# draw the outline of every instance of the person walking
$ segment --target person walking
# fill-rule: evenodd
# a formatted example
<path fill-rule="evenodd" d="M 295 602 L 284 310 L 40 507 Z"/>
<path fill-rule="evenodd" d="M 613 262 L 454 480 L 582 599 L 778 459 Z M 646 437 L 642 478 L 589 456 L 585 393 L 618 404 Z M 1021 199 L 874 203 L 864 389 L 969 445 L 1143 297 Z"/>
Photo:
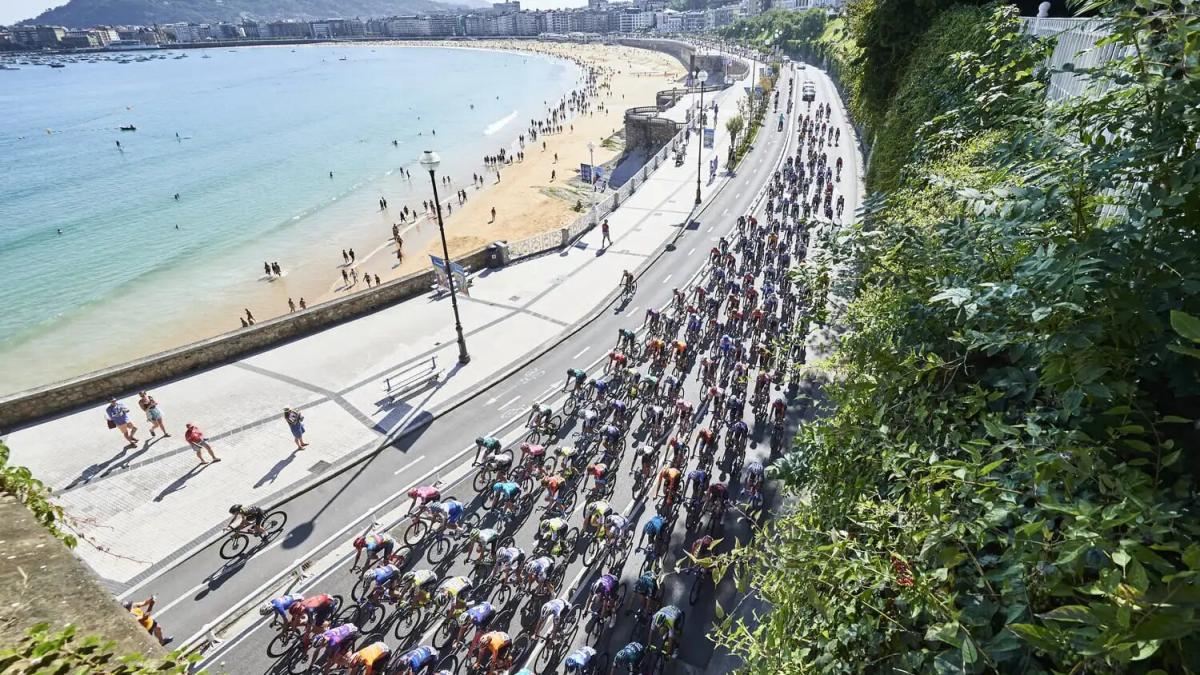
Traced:
<path fill-rule="evenodd" d="M 307 304 L 304 298 L 302 296 L 299 301 L 299 306 L 301 310 L 306 310 L 307 308 Z"/>
<path fill-rule="evenodd" d="M 196 454 L 201 464 L 208 464 L 203 460 L 202 448 L 208 451 L 213 463 L 221 461 L 215 454 L 202 431 L 192 423 L 186 424 L 185 438 Z"/>
<path fill-rule="evenodd" d="M 602 224 L 602 249 L 613 244 L 610 234 L 610 229 L 608 220 L 606 219 Z"/>
<path fill-rule="evenodd" d="M 348 276 L 349 276 L 347 271 L 344 267 L 341 271 L 341 274 L 343 278 L 344 284 L 349 287 L 349 280 Z"/>
<path fill-rule="evenodd" d="M 142 626 L 163 645 L 168 644 L 173 641 L 173 637 L 169 636 L 164 637 L 161 627 L 151 615 L 157 596 L 152 596 L 147 599 L 136 603 L 127 600 L 122 603 L 123 608 L 134 616 L 137 622 Z"/>
<path fill-rule="evenodd" d="M 287 302 L 289 307 L 289 313 L 294 313 L 296 310 L 296 305 L 294 301 L 289 297 Z"/>
<path fill-rule="evenodd" d="M 303 424 L 304 418 L 300 412 L 290 407 L 285 407 L 283 411 L 283 419 L 287 424 L 292 434 L 298 451 L 309 445 L 304 440 L 305 428 Z"/>
<path fill-rule="evenodd" d="M 119 429 L 127 442 L 132 445 L 137 442 L 136 434 L 137 428 L 129 419 L 129 409 L 115 398 L 112 398 L 105 410 L 105 414 L 107 419 L 108 427 Z"/>
<path fill-rule="evenodd" d="M 355 252 L 353 248 L 350 248 L 348 252 L 349 254 L 350 263 L 352 264 L 356 262 L 356 257 Z"/>
<path fill-rule="evenodd" d="M 348 265 L 350 261 L 348 254 L 346 250 L 347 249 L 342 249 L 342 254 L 345 266 L 346 265 Z"/>
<path fill-rule="evenodd" d="M 248 308 L 244 308 L 246 318 L 248 323 L 252 325 L 256 322 L 251 312 Z"/>
<path fill-rule="evenodd" d="M 156 428 L 162 431 L 164 437 L 171 437 L 166 429 L 162 414 L 158 407 L 157 401 L 145 391 L 140 391 L 138 405 L 143 411 L 150 426 L 150 433 L 153 438 L 156 434 Z"/>

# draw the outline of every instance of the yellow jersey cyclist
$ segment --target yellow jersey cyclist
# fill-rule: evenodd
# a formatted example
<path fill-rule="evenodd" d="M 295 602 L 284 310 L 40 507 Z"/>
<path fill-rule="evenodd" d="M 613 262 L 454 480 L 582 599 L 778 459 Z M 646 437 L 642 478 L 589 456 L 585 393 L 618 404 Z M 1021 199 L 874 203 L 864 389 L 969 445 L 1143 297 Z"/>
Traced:
<path fill-rule="evenodd" d="M 491 675 L 505 671 L 512 666 L 512 638 L 504 631 L 491 631 L 481 636 L 471 653 L 474 660 L 473 667 L 476 672 L 481 672 Z"/>
<path fill-rule="evenodd" d="M 396 547 L 396 541 L 390 536 L 384 533 L 377 533 L 357 537 L 353 543 L 355 550 L 355 558 L 351 569 L 370 569 L 379 561 L 388 562 Z M 368 558 L 361 568 L 358 565 L 360 558 L 365 552 Z"/>
<path fill-rule="evenodd" d="M 239 504 L 235 504 L 230 507 L 229 512 L 232 517 L 227 528 L 236 532 L 247 532 L 255 534 L 261 538 L 266 536 L 266 532 L 262 525 L 266 515 L 265 511 L 257 506 L 243 506 Z"/>
<path fill-rule="evenodd" d="M 539 541 L 549 546 L 556 556 L 560 552 L 562 535 L 567 531 L 568 527 L 567 523 L 561 518 L 549 518 L 544 520 L 540 523 L 537 536 Z"/>
<path fill-rule="evenodd" d="M 493 528 L 477 528 L 472 530 L 468 536 L 469 542 L 465 557 L 467 563 L 477 562 L 482 564 L 486 564 L 496 559 L 496 551 L 499 539 L 499 533 Z M 478 549 L 478 556 L 472 559 L 472 555 Z"/>
<path fill-rule="evenodd" d="M 355 652 L 349 659 L 349 675 L 381 675 L 386 672 L 387 666 L 391 656 L 391 650 L 383 641 L 377 641 Z"/>
<path fill-rule="evenodd" d="M 322 671 L 326 672 L 331 668 L 344 668 L 349 667 L 350 653 L 359 634 L 358 628 L 354 624 L 348 623 L 333 627 L 321 633 L 314 638 L 312 644 L 315 649 L 326 649 L 325 665 Z"/>
<path fill-rule="evenodd" d="M 573 465 L 579 453 L 578 449 L 572 445 L 559 446 L 555 451 L 555 455 L 557 456 L 558 470 L 564 477 L 568 478 L 572 477 L 574 470 Z"/>
<path fill-rule="evenodd" d="M 463 576 L 456 576 L 445 579 L 439 586 L 436 595 L 437 602 L 446 606 L 446 616 L 456 616 L 466 608 L 470 594 L 474 587 L 474 583 L 470 578 Z"/>
<path fill-rule="evenodd" d="M 610 504 L 606 501 L 601 500 L 593 502 L 588 505 L 588 509 L 585 515 L 585 525 L 587 529 L 598 531 L 603 524 L 606 518 L 614 512 Z"/>
<path fill-rule="evenodd" d="M 523 572 L 525 587 L 534 594 L 544 596 L 552 594 L 553 590 L 552 577 L 555 567 L 554 560 L 546 555 L 527 561 Z"/>
<path fill-rule="evenodd" d="M 411 596 L 412 604 L 423 607 L 430 600 L 431 594 L 438 585 L 438 575 L 427 568 L 407 571 L 401 578 L 400 587 L 409 589 Z"/>
<path fill-rule="evenodd" d="M 672 648 L 672 657 L 677 650 L 679 637 L 678 632 L 681 628 L 683 613 L 681 609 L 674 605 L 667 605 L 658 610 L 653 616 L 650 623 L 652 633 L 659 635 L 664 639 L 664 647 L 669 643 Z"/>

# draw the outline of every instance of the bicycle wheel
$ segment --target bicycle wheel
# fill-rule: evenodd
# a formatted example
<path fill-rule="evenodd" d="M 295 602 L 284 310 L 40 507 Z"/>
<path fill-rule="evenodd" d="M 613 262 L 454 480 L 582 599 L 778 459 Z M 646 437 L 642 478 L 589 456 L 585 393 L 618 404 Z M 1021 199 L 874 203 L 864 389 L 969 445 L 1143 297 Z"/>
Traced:
<path fill-rule="evenodd" d="M 589 542 L 587 547 L 584 552 L 583 559 L 585 566 L 592 567 L 604 549 L 599 539 L 593 538 Z"/>
<path fill-rule="evenodd" d="M 689 604 L 694 606 L 699 599 L 702 589 L 705 570 L 700 570 L 696 572 L 689 591 Z"/>
<path fill-rule="evenodd" d="M 267 652 L 268 656 L 272 658 L 278 658 L 283 656 L 296 647 L 299 643 L 299 634 L 297 631 L 284 628 L 268 643 Z"/>
<path fill-rule="evenodd" d="M 409 606 L 398 611 L 399 613 L 394 622 L 393 632 L 395 636 L 402 644 L 407 642 L 412 636 L 418 632 L 423 622 L 423 613 L 421 608 Z"/>
<path fill-rule="evenodd" d="M 351 598 L 357 602 L 362 600 L 366 596 L 372 585 L 374 578 L 364 571 L 362 576 L 355 582 L 351 589 Z"/>
<path fill-rule="evenodd" d="M 430 528 L 430 524 L 421 519 L 417 519 L 410 522 L 403 535 L 403 539 L 406 545 L 413 547 L 421 541 Z"/>
<path fill-rule="evenodd" d="M 249 544 L 249 539 L 246 535 L 239 532 L 234 532 L 222 543 L 219 553 L 221 558 L 225 560 L 231 560 L 238 557 L 245 551 Z"/>
<path fill-rule="evenodd" d="M 579 405 L 574 396 L 570 396 L 564 401 L 563 408 L 563 414 L 568 417 L 573 417 L 578 410 Z"/>
<path fill-rule="evenodd" d="M 281 532 L 285 526 L 288 518 L 286 512 L 280 510 L 276 510 L 269 513 L 265 518 L 262 525 L 266 533 L 265 540 L 271 540 Z"/>
<path fill-rule="evenodd" d="M 535 426 L 529 433 L 526 438 L 528 443 L 535 444 L 541 444 L 541 431 Z"/>
<path fill-rule="evenodd" d="M 461 637 L 462 629 L 458 626 L 456 622 L 449 619 L 444 619 L 441 624 L 432 637 L 432 642 L 434 647 L 443 653 L 447 652 L 449 647 L 458 641 Z"/>
<path fill-rule="evenodd" d="M 426 558 L 430 564 L 436 566 L 442 563 L 451 553 L 454 548 L 453 542 L 446 535 L 440 535 L 429 544 Z"/>
<path fill-rule="evenodd" d="M 362 634 L 368 634 L 374 631 L 383 621 L 387 611 L 380 605 L 369 601 L 350 606 L 354 609 L 351 613 L 352 618 L 350 622 L 359 628 Z"/>
<path fill-rule="evenodd" d="M 477 493 L 485 490 L 491 483 L 490 471 L 481 466 L 474 476 L 472 484 L 474 489 Z"/>

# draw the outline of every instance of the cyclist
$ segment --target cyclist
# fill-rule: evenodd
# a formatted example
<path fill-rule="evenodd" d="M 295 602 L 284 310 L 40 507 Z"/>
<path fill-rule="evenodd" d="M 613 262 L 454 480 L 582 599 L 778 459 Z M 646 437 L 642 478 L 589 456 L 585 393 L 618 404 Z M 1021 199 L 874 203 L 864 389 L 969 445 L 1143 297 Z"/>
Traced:
<path fill-rule="evenodd" d="M 640 472 L 643 478 L 649 478 L 656 469 L 658 451 L 648 443 L 634 446 L 635 465 L 640 466 Z"/>
<path fill-rule="evenodd" d="M 644 414 L 646 423 L 653 429 L 663 426 L 663 418 L 664 412 L 662 407 L 657 405 L 651 405 L 646 407 Z"/>
<path fill-rule="evenodd" d="M 656 332 L 658 326 L 659 326 L 661 318 L 661 314 L 659 310 L 652 308 L 648 308 L 645 316 L 643 326 L 647 326 L 648 325 L 651 332 Z"/>
<path fill-rule="evenodd" d="M 496 560 L 497 547 L 499 534 L 494 528 L 477 528 L 470 531 L 468 548 L 464 559 L 469 563 L 474 562 L 485 563 Z M 479 552 L 478 556 L 473 562 L 472 555 L 477 547 Z"/>
<path fill-rule="evenodd" d="M 618 332 L 618 339 L 617 348 L 620 349 L 626 353 L 629 353 L 636 345 L 636 333 L 632 330 L 621 328 Z"/>
<path fill-rule="evenodd" d="M 572 610 L 569 602 L 562 598 L 556 598 L 545 602 L 541 608 L 539 618 L 534 627 L 532 634 L 535 639 L 543 637 L 547 639 L 553 636 L 556 630 L 562 628 L 563 613 Z M 548 634 L 544 636 L 540 635 L 543 628 L 548 628 Z"/>
<path fill-rule="evenodd" d="M 709 383 L 715 382 L 718 365 L 718 362 L 705 356 L 701 361 L 700 368 L 701 374 L 701 378 L 704 382 Z"/>
<path fill-rule="evenodd" d="M 691 402 L 680 397 L 676 402 L 676 408 L 678 419 L 678 425 L 681 430 L 691 427 L 694 413 L 694 407 Z"/>
<path fill-rule="evenodd" d="M 512 658 L 511 654 L 512 642 L 511 637 L 504 631 L 491 631 L 481 636 L 472 649 L 472 655 L 474 659 L 473 666 L 475 670 L 489 674 L 499 673 L 508 669 L 511 665 Z"/>
<path fill-rule="evenodd" d="M 514 574 L 518 573 L 525 560 L 525 554 L 523 550 L 515 546 L 510 546 L 498 549 L 495 556 L 496 564 L 499 569 L 499 573 L 503 579 L 511 581 Z"/>
<path fill-rule="evenodd" d="M 232 517 L 228 526 L 231 530 L 240 532 L 246 530 L 262 538 L 266 533 L 262 523 L 266 515 L 265 511 L 261 507 L 255 506 L 245 507 L 239 504 L 235 504 L 230 507 L 229 512 Z"/>
<path fill-rule="evenodd" d="M 561 475 L 547 475 L 541 479 L 541 484 L 546 490 L 546 496 L 545 501 L 547 505 L 555 503 L 559 501 L 558 494 L 561 487 L 566 483 L 566 479 Z"/>
<path fill-rule="evenodd" d="M 610 351 L 609 356 L 609 367 L 615 371 L 618 371 L 624 368 L 629 358 L 622 352 L 619 350 L 615 349 Z"/>
<path fill-rule="evenodd" d="M 530 466 L 530 473 L 541 473 L 544 467 L 545 453 L 545 448 L 543 445 L 524 442 L 519 446 L 521 453 L 521 466 Z"/>
<path fill-rule="evenodd" d="M 436 663 L 439 657 L 439 651 L 432 646 L 424 645 L 415 648 L 406 652 L 399 657 L 398 663 L 404 667 L 406 671 L 399 671 L 403 675 L 417 675 L 427 669 L 431 670 Z"/>
<path fill-rule="evenodd" d="M 527 421 L 527 428 L 536 429 L 540 429 L 547 428 L 550 424 L 553 414 L 553 408 L 536 402 L 532 404 L 529 417 Z"/>
<path fill-rule="evenodd" d="M 668 442 L 668 448 L 672 451 L 671 460 L 671 465 L 678 468 L 685 465 L 690 453 L 690 449 L 685 440 L 682 440 L 678 437 L 672 437 Z"/>
<path fill-rule="evenodd" d="M 681 339 L 677 339 L 671 343 L 675 353 L 677 362 L 681 367 L 686 359 L 688 351 L 688 346 L 687 342 Z"/>
<path fill-rule="evenodd" d="M 599 427 L 599 434 L 603 442 L 606 449 L 615 451 L 618 442 L 623 435 L 622 429 L 615 425 L 610 424 Z"/>
<path fill-rule="evenodd" d="M 439 500 L 441 496 L 440 490 L 435 486 L 428 485 L 415 487 L 411 489 L 407 493 L 411 500 L 408 515 L 412 515 L 431 502 Z"/>
<path fill-rule="evenodd" d="M 316 636 L 311 644 L 317 649 L 325 648 L 326 652 L 326 663 L 322 672 L 326 672 L 331 668 L 347 667 L 350 665 L 348 656 L 359 633 L 358 629 L 353 623 L 346 623 L 329 629 Z"/>
<path fill-rule="evenodd" d="M 712 513 L 714 518 L 719 522 L 723 516 L 728 500 L 728 489 L 724 482 L 714 482 L 708 488 L 704 504 L 704 512 Z"/>
<path fill-rule="evenodd" d="M 462 503 L 452 497 L 441 501 L 430 503 L 427 508 L 431 515 L 442 522 L 447 533 L 456 534 L 459 532 L 461 527 L 460 522 L 464 514 L 464 509 Z"/>
<path fill-rule="evenodd" d="M 777 398 L 772 402 L 771 411 L 772 421 L 777 424 L 783 424 L 786 417 L 786 402 L 781 398 Z"/>
<path fill-rule="evenodd" d="M 401 579 L 400 585 L 409 588 L 415 605 L 422 606 L 427 603 L 432 591 L 438 586 L 438 577 L 433 571 L 426 569 L 419 569 L 406 572 Z"/>
<path fill-rule="evenodd" d="M 612 627 L 615 623 L 618 608 L 615 606 L 617 598 L 617 589 L 620 581 L 614 575 L 606 573 L 591 584 L 591 593 L 588 603 L 588 610 L 600 620 L 607 616 L 608 627 Z"/>
<path fill-rule="evenodd" d="M 745 440 L 748 433 L 748 424 L 743 420 L 739 419 L 729 427 L 729 435 L 736 445 L 740 445 Z"/>
<path fill-rule="evenodd" d="M 740 396 L 734 395 L 730 395 L 726 402 L 727 418 L 730 424 L 732 424 L 743 417 L 744 409 L 744 401 Z"/>
<path fill-rule="evenodd" d="M 664 638 L 664 647 L 670 644 L 672 648 L 672 657 L 677 646 L 676 641 L 678 624 L 682 616 L 682 611 L 674 605 L 667 605 L 656 612 L 651 620 L 651 630 Z"/>
<path fill-rule="evenodd" d="M 561 547 L 560 539 L 567 530 L 567 524 L 562 518 L 550 518 L 544 520 L 539 524 L 538 537 L 539 541 L 545 542 L 550 545 L 553 553 L 557 555 Z"/>
<path fill-rule="evenodd" d="M 756 378 L 754 394 L 755 398 L 760 400 L 765 399 L 768 394 L 771 381 L 771 375 L 766 372 L 759 372 Z"/>
<path fill-rule="evenodd" d="M 645 651 L 645 647 L 641 643 L 634 641 L 621 648 L 616 654 L 613 661 L 614 667 L 614 672 L 616 672 L 616 666 L 621 666 L 631 673 L 636 671 L 644 657 Z"/>
<path fill-rule="evenodd" d="M 488 627 L 495 614 L 495 608 L 491 603 L 484 601 L 476 604 L 467 609 L 459 620 L 464 624 L 470 623 L 475 628 L 476 636 L 475 640 L 478 641 L 483 633 Z"/>
<path fill-rule="evenodd" d="M 291 605 L 288 611 L 306 625 L 305 639 L 310 639 L 319 631 L 323 631 L 329 628 L 329 621 L 339 606 L 337 600 L 328 594 L 320 594 L 303 600 Z"/>
<path fill-rule="evenodd" d="M 508 470 L 512 467 L 513 455 L 511 451 L 495 451 L 486 456 L 484 463 L 488 469 L 494 472 L 498 475 L 507 475 Z"/>
<path fill-rule="evenodd" d="M 542 556 L 526 562 L 524 570 L 524 579 L 526 588 L 535 595 L 550 595 L 553 591 L 551 576 L 554 570 L 554 560 L 547 556 Z"/>
<path fill-rule="evenodd" d="M 436 593 L 437 602 L 446 605 L 446 616 L 456 616 L 467 607 L 474 584 L 470 578 L 463 576 L 456 576 L 445 579 L 439 586 Z"/>
<path fill-rule="evenodd" d="M 264 616 L 274 613 L 283 621 L 285 625 L 298 630 L 301 618 L 301 614 L 293 614 L 288 611 L 292 606 L 304 600 L 303 594 L 290 594 L 274 598 L 260 606 L 259 615 Z"/>
<path fill-rule="evenodd" d="M 564 669 L 566 673 L 583 673 L 588 668 L 596 654 L 596 650 L 589 646 L 584 646 L 569 654 L 564 662 Z"/>
<path fill-rule="evenodd" d="M 690 548 L 690 554 L 691 558 L 697 561 L 709 557 L 715 552 L 717 542 L 710 536 L 706 535 L 695 540 Z"/>
<path fill-rule="evenodd" d="M 617 541 L 624 537 L 630 526 L 629 520 L 621 514 L 612 513 L 607 516 L 602 525 L 603 537 Z"/>
<path fill-rule="evenodd" d="M 599 423 L 599 415 L 597 411 L 591 408 L 585 408 L 578 413 L 582 420 L 582 433 L 590 433 L 594 432 Z M 598 381 L 596 385 L 605 384 L 601 381 Z"/>
<path fill-rule="evenodd" d="M 665 391 L 665 395 L 669 400 L 678 398 L 682 392 L 683 380 L 673 375 L 668 375 L 664 377 L 663 382 L 666 386 Z"/>
<path fill-rule="evenodd" d="M 742 494 L 756 495 L 760 492 L 764 474 L 764 468 L 761 462 L 755 460 L 746 465 L 743 472 L 742 486 Z"/>
<path fill-rule="evenodd" d="M 386 562 L 390 560 L 396 546 L 395 540 L 385 533 L 378 533 L 358 537 L 354 540 L 353 545 L 356 551 L 352 569 L 368 569 L 374 566 L 377 562 L 382 561 Z M 358 567 L 359 560 L 364 551 L 367 553 L 367 560 L 361 568 Z"/>
<path fill-rule="evenodd" d="M 634 275 L 627 269 L 623 271 L 621 281 L 623 292 L 628 293 L 633 293 Z"/>
<path fill-rule="evenodd" d="M 641 612 L 644 614 L 649 612 L 657 600 L 659 593 L 659 581 L 656 575 L 649 571 L 646 571 L 638 577 L 634 584 L 634 591 L 641 599 Z"/>
<path fill-rule="evenodd" d="M 566 379 L 563 390 L 565 393 L 570 387 L 572 391 L 579 390 L 587 381 L 587 375 L 586 371 L 576 368 L 567 369 Z"/>
<path fill-rule="evenodd" d="M 587 513 L 585 515 L 585 526 L 589 529 L 599 529 L 609 515 L 613 514 L 613 509 L 607 501 L 599 500 L 589 504 Z"/>
<path fill-rule="evenodd" d="M 709 484 L 709 476 L 707 472 L 702 469 L 697 468 L 688 472 L 687 477 L 688 484 L 691 488 L 690 503 L 699 504 L 704 497 Z"/>
<path fill-rule="evenodd" d="M 521 489 L 520 485 L 512 481 L 499 481 L 493 484 L 492 490 L 495 506 L 503 511 L 506 515 L 516 515 L 519 509 L 519 500 L 521 496 Z"/>
<path fill-rule="evenodd" d="M 480 437 L 475 440 L 476 447 L 473 465 L 479 465 L 483 463 L 481 456 L 484 460 L 492 453 L 499 452 L 501 448 L 501 444 L 499 440 L 489 436 L 490 437 Z"/>
<path fill-rule="evenodd" d="M 625 427 L 628 423 L 627 416 L 627 403 L 622 399 L 614 398 L 609 404 L 612 414 L 612 419 L 614 423 L 620 427 Z"/>
<path fill-rule="evenodd" d="M 665 526 L 665 521 L 661 515 L 655 515 L 648 520 L 643 527 L 641 538 L 638 545 L 639 550 L 648 551 L 657 551 L 658 543 Z M 646 548 L 647 541 L 655 547 L 653 548 Z"/>
<path fill-rule="evenodd" d="M 607 487 L 608 479 L 608 465 L 604 463 L 590 463 L 586 469 L 585 483 L 589 476 L 593 481 L 592 491 L 601 492 Z"/>
<path fill-rule="evenodd" d="M 402 578 L 398 566 L 391 564 L 387 564 L 374 569 L 364 575 L 365 576 L 370 575 L 373 579 L 373 586 L 380 589 L 383 598 L 396 599 L 395 587 L 398 581 Z"/>
<path fill-rule="evenodd" d="M 356 675 L 360 672 L 364 675 L 372 675 L 386 672 L 387 664 L 391 656 L 391 649 L 381 641 L 377 641 L 359 650 L 349 658 L 350 671 L 351 675 Z"/>
<path fill-rule="evenodd" d="M 666 509 L 672 506 L 677 491 L 680 472 L 678 468 L 667 466 L 660 471 L 656 484 L 655 493 L 656 501 L 665 486 L 665 503 Z"/>

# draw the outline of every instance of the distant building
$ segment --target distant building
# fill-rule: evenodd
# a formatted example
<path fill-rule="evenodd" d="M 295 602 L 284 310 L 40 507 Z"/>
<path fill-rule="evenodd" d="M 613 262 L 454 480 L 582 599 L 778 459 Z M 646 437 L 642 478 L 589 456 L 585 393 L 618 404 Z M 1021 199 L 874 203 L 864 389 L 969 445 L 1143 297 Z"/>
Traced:
<path fill-rule="evenodd" d="M 102 46 L 98 34 L 92 30 L 72 30 L 65 33 L 59 42 L 59 46 L 66 49 L 82 49 L 97 48 Z"/>
<path fill-rule="evenodd" d="M 551 11 L 546 14 L 546 32 L 565 35 L 571 31 L 571 13 L 566 11 Z"/>
<path fill-rule="evenodd" d="M 311 24 L 307 22 L 283 21 L 275 21 L 267 24 L 259 24 L 260 37 L 265 38 L 279 38 L 288 39 L 309 38 L 313 37 Z"/>
<path fill-rule="evenodd" d="M 171 24 L 164 27 L 168 33 L 173 34 L 175 42 L 182 43 L 195 43 L 208 41 L 212 39 L 211 28 L 209 24 L 181 24 Z"/>
<path fill-rule="evenodd" d="M 627 33 L 640 32 L 650 29 L 654 23 L 654 13 L 650 12 L 645 12 L 635 8 L 626 10 L 618 14 L 619 20 L 618 32 Z"/>
<path fill-rule="evenodd" d="M 732 24 L 738 17 L 737 5 L 727 5 L 720 7 L 706 9 L 707 17 L 706 29 L 718 29 Z"/>
<path fill-rule="evenodd" d="M 67 32 L 65 28 L 57 26 L 39 26 L 16 26 L 11 28 L 12 39 L 18 45 L 32 49 L 58 48 Z"/>
<path fill-rule="evenodd" d="M 685 32 L 700 32 L 706 29 L 708 20 L 707 12 L 699 10 L 693 10 L 681 13 L 682 23 L 681 31 Z"/>
<path fill-rule="evenodd" d="M 506 2 L 497 2 L 492 4 L 492 12 L 498 14 L 508 14 L 521 12 L 520 2 L 516 0 L 511 0 Z"/>

